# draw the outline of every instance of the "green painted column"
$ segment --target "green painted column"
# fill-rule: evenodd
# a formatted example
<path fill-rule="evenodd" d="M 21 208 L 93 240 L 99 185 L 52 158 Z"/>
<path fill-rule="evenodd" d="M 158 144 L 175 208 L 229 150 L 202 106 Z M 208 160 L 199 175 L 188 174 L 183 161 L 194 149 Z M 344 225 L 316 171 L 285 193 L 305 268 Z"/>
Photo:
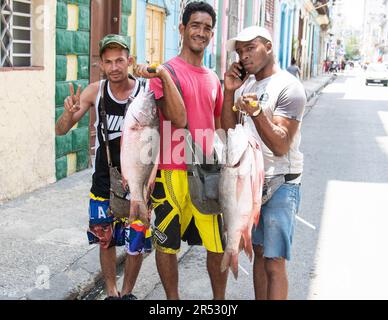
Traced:
<path fill-rule="evenodd" d="M 90 61 L 89 57 L 90 45 L 90 0 L 57 0 L 56 33 L 56 69 L 55 122 L 59 119 L 64 110 L 63 104 L 64 100 L 69 94 L 69 83 L 73 83 L 74 87 L 81 85 L 83 90 L 89 83 L 89 69 Z M 56 137 L 56 176 L 57 180 L 64 178 L 77 171 L 85 170 L 89 164 L 89 112 L 80 121 L 67 135 Z"/>
<path fill-rule="evenodd" d="M 128 42 L 130 45 L 131 48 L 131 39 L 129 36 L 128 27 L 128 23 L 129 17 L 132 13 L 132 1 L 130 0 L 122 0 L 121 15 L 121 32 L 120 30 L 121 35 L 127 36 L 128 38 Z"/>

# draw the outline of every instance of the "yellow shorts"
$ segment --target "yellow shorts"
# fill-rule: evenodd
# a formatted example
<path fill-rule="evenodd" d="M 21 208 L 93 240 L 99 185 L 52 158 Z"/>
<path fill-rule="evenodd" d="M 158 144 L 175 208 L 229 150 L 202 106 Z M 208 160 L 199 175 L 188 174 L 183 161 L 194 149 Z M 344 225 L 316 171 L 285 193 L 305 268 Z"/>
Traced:
<path fill-rule="evenodd" d="M 155 227 L 153 241 L 156 249 L 163 252 L 173 254 L 179 252 L 181 240 L 186 241 L 190 245 L 203 245 L 209 252 L 222 253 L 224 249 L 224 243 L 222 235 L 222 215 L 215 215 L 201 214 L 194 206 L 191 201 L 188 186 L 187 172 L 182 170 L 159 170 L 157 174 L 154 191 L 151 197 L 155 214 Z"/>

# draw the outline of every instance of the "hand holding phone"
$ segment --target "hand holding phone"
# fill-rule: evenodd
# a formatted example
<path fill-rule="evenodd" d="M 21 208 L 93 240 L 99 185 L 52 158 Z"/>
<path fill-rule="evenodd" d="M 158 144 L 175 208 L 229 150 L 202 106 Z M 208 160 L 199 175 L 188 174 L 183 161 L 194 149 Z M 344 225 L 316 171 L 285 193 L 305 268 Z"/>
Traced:
<path fill-rule="evenodd" d="M 241 66 L 239 78 L 242 80 L 240 81 L 244 81 L 245 78 L 247 73 L 245 69 L 241 63 L 240 62 L 240 66 Z"/>

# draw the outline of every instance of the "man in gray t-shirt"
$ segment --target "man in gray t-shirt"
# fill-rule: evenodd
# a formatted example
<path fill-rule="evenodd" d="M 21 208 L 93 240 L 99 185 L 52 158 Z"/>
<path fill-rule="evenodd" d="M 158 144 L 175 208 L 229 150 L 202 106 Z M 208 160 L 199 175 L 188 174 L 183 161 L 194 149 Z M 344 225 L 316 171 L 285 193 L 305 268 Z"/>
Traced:
<path fill-rule="evenodd" d="M 303 169 L 303 156 L 299 149 L 300 141 L 300 128 L 306 102 L 306 96 L 302 85 L 300 81 L 287 72 L 281 70 L 275 62 L 272 45 L 272 38 L 267 29 L 255 26 L 243 30 L 234 38 L 227 41 L 227 50 L 236 51 L 240 59 L 240 63 L 233 63 L 229 70 L 225 73 L 224 90 L 224 101 L 222 115 L 222 126 L 224 130 L 235 127 L 237 122 L 237 114 L 233 110 L 233 106 L 249 115 L 247 122 L 256 138 L 261 142 L 264 159 L 264 166 L 266 179 L 276 176 L 284 176 L 285 181 L 277 190 L 266 204 L 262 206 L 258 227 L 253 229 L 252 234 L 255 255 L 254 264 L 254 283 L 256 299 L 286 299 L 288 294 L 288 284 L 286 268 L 286 260 L 290 260 L 290 255 L 295 219 L 299 206 L 300 196 L 299 192 L 301 176 Z M 243 67 L 247 74 L 243 80 L 239 79 Z M 259 106 L 252 106 L 251 101 L 257 101 Z"/>
<path fill-rule="evenodd" d="M 297 78 L 300 78 L 301 74 L 300 68 L 297 66 L 296 62 L 297 61 L 293 58 L 292 57 L 291 64 L 286 70 Z"/>

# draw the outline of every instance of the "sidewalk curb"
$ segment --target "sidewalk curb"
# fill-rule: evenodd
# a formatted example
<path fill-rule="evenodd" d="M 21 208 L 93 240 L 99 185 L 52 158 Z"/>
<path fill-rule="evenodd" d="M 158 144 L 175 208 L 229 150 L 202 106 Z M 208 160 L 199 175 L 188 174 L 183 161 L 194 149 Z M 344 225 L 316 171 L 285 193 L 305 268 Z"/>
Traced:
<path fill-rule="evenodd" d="M 311 111 L 313 107 L 316 103 L 321 92 L 325 87 L 334 81 L 338 77 L 334 74 L 329 77 L 321 84 L 316 88 L 309 93 L 308 93 L 306 89 L 306 94 L 307 102 L 305 108 L 304 115 L 303 113 L 303 118 Z"/>
<path fill-rule="evenodd" d="M 89 252 L 69 266 L 62 272 L 58 273 L 49 279 L 49 289 L 34 289 L 25 296 L 24 299 L 31 300 L 79 300 L 86 296 L 89 292 L 103 281 L 103 278 L 100 265 L 99 250 L 99 246 L 97 245 L 89 251 Z M 154 250 L 144 258 L 143 264 L 140 272 L 148 275 L 146 276 L 139 276 L 136 286 L 140 288 L 136 290 L 143 292 L 138 295 L 139 299 L 143 299 L 160 283 L 154 259 Z M 191 247 L 182 242 L 181 252 L 178 255 L 178 263 L 189 251 Z M 117 254 L 117 269 L 125 262 L 126 254 L 123 248 L 123 252 Z"/>
<path fill-rule="evenodd" d="M 338 77 L 334 74 L 329 77 L 319 86 L 313 90 L 309 93 L 308 94 L 306 90 L 307 103 L 308 102 L 315 97 L 329 84 L 335 80 Z"/>

